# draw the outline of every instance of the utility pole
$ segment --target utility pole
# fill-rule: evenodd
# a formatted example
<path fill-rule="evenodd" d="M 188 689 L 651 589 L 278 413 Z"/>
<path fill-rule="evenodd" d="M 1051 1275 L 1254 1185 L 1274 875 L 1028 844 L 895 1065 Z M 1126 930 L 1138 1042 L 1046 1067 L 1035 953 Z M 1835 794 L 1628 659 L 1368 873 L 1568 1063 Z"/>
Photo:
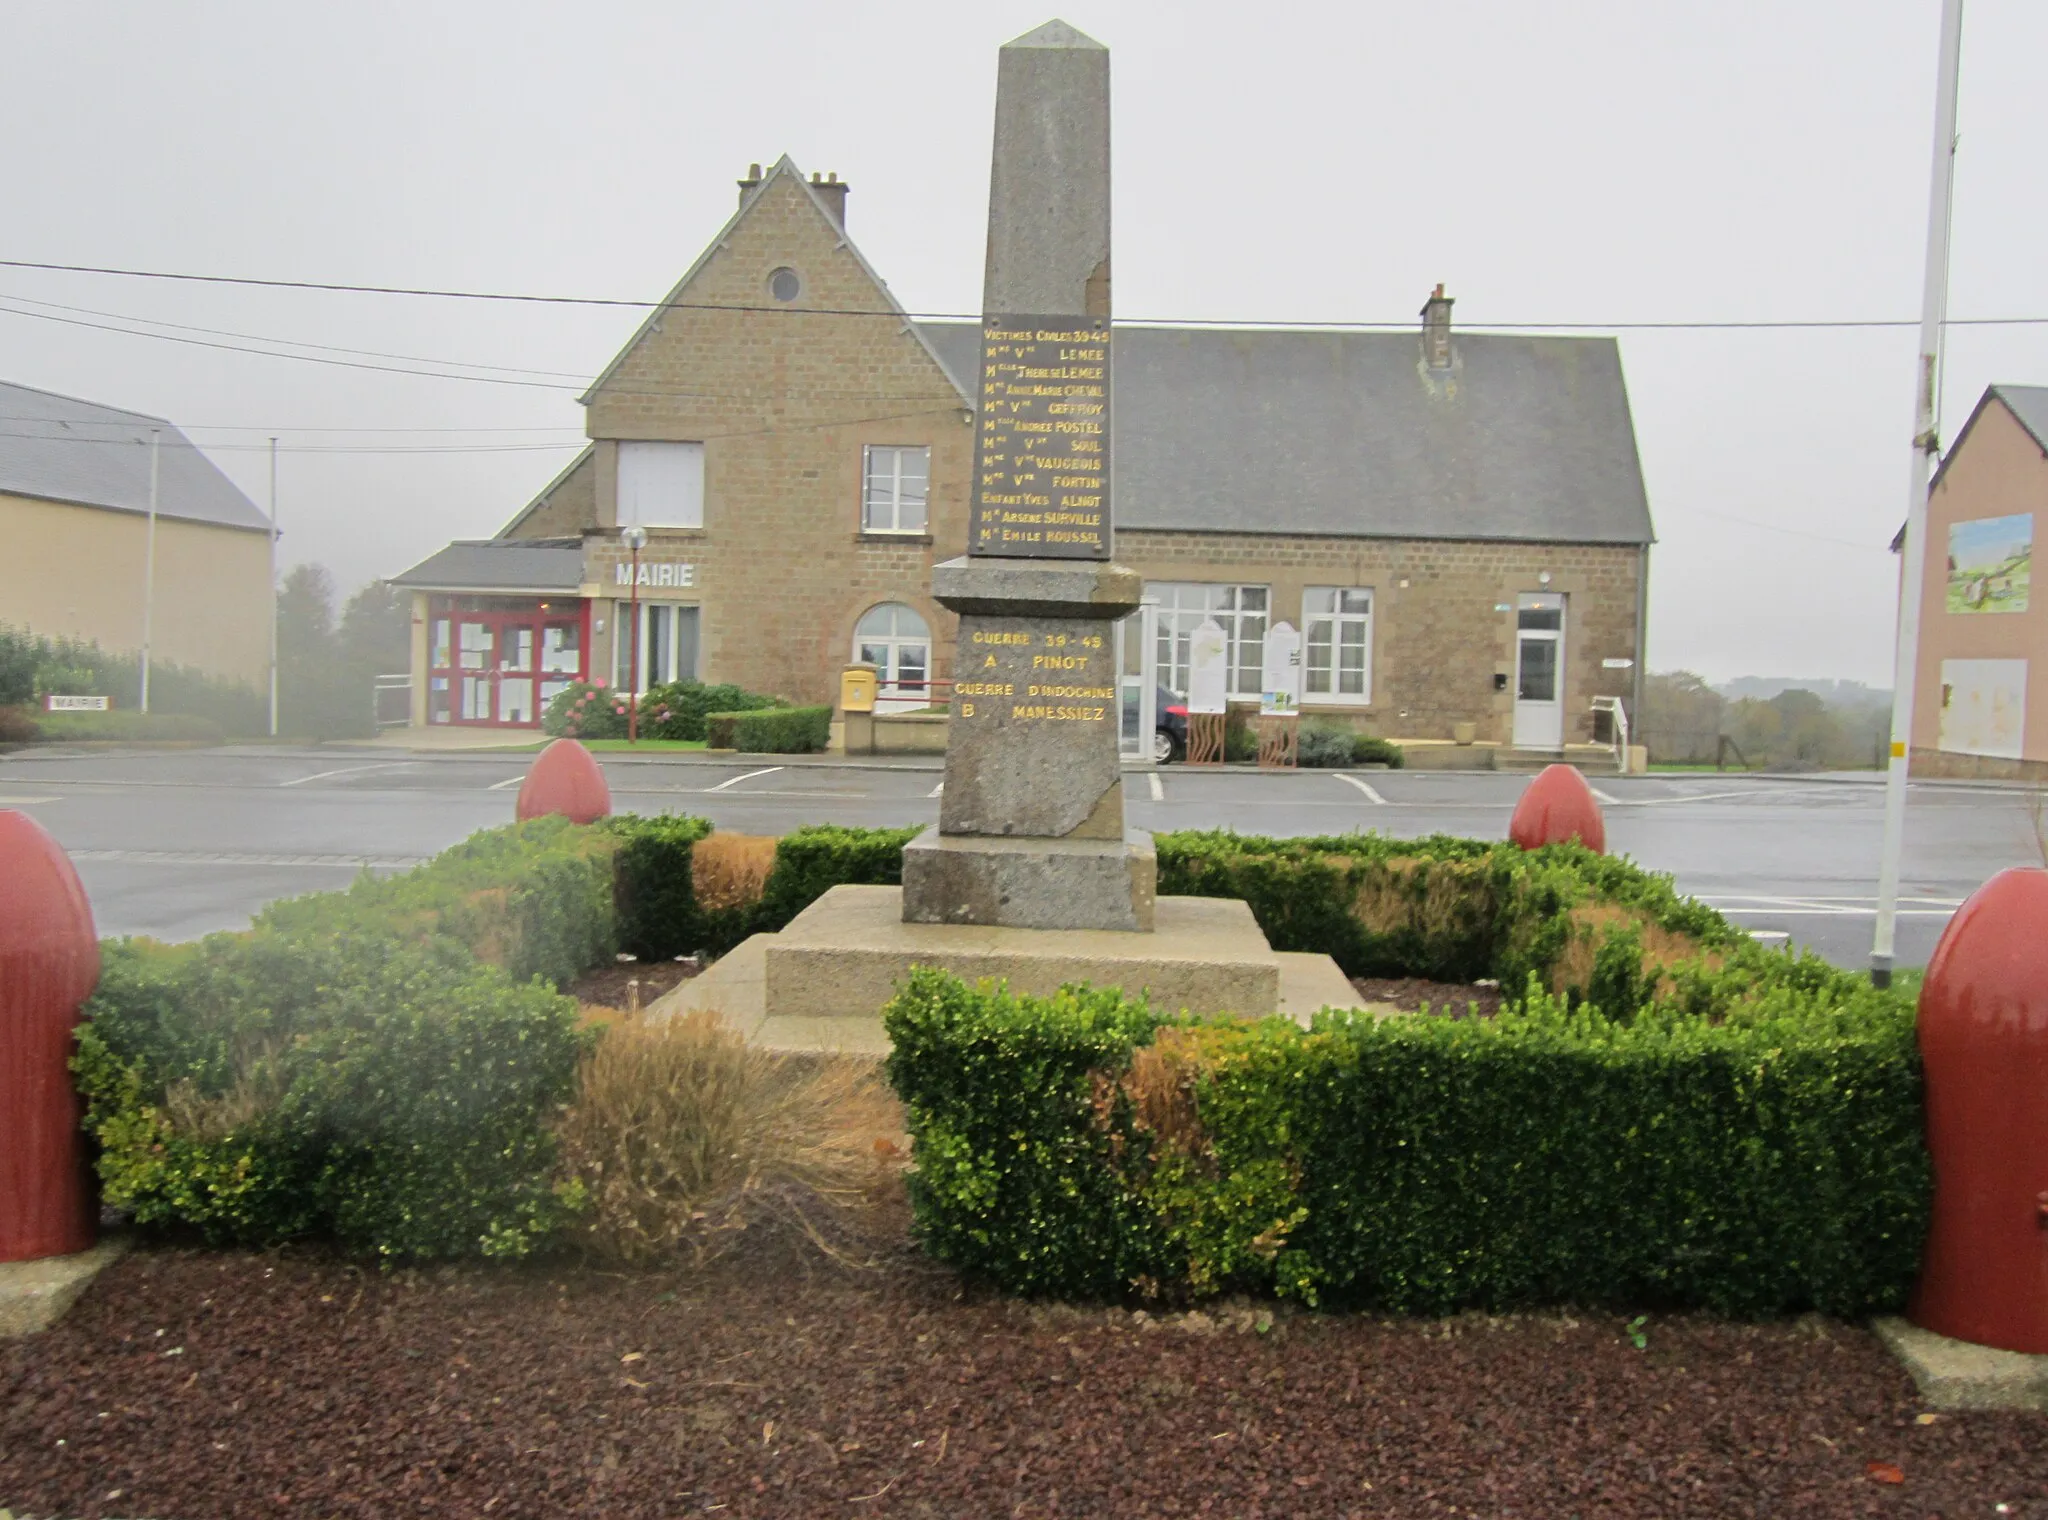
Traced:
<path fill-rule="evenodd" d="M 154 583 L 159 495 L 159 471 L 161 428 L 151 428 L 149 476 L 140 669 L 139 708 L 144 713 L 149 713 Z"/>
<path fill-rule="evenodd" d="M 1947 294 L 1963 0 L 1943 0 L 1937 86 L 1937 97 L 1919 350 L 1915 378 L 1915 413 L 1902 558 L 1890 750 L 1887 773 L 1883 844 L 1871 970 L 1874 985 L 1890 985 L 1895 954 L 1896 909 L 1901 871 L 1907 783 L 1914 709 L 1926 544 L 1927 499 L 1933 459 L 1939 454 L 1939 379 Z"/>
<path fill-rule="evenodd" d="M 271 526 L 269 568 L 271 595 L 269 653 L 269 736 L 274 740 L 279 734 L 278 608 L 277 552 L 279 535 L 277 510 L 277 437 L 269 438 L 269 501 Z"/>

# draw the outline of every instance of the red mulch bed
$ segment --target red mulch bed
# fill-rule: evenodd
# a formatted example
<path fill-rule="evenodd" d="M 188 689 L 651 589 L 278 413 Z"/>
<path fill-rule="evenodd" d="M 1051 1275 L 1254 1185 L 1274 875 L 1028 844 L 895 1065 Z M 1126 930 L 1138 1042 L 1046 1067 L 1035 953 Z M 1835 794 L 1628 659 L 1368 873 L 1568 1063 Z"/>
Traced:
<path fill-rule="evenodd" d="M 625 960 L 588 971 L 568 984 L 563 991 L 583 1003 L 622 1009 L 629 1007 L 629 983 L 636 979 L 640 982 L 639 999 L 642 1008 L 684 980 L 696 975 L 702 968 L 698 962 L 691 960 L 641 962 Z"/>
<path fill-rule="evenodd" d="M 1504 999 L 1497 984 L 1447 984 L 1414 977 L 1394 978 L 1353 977 L 1350 982 L 1360 995 L 1370 1002 L 1391 1004 L 1405 1011 L 1419 1011 L 1426 1003 L 1433 1013 L 1454 1018 L 1478 1017 L 1489 1018 L 1496 1014 Z"/>
<path fill-rule="evenodd" d="M 1169 1317 L 998 1301 L 903 1253 L 875 1272 L 735 1256 L 696 1273 L 619 1275 L 563 1268 L 364 1270 L 315 1253 L 241 1254 L 158 1246 L 112 1267 L 56 1330 L 0 1347 L 0 1502 L 22 1513 L 208 1520 L 287 1516 L 893 1516 L 1799 1516 L 2048 1514 L 2048 1417 L 1982 1412 L 1921 1423 L 1911 1383 L 1867 1331 L 1834 1321 L 1746 1326 L 1699 1317 L 1652 1318 L 1639 1351 L 1615 1314 L 1419 1322 L 1307 1313 L 1243 1308 Z"/>

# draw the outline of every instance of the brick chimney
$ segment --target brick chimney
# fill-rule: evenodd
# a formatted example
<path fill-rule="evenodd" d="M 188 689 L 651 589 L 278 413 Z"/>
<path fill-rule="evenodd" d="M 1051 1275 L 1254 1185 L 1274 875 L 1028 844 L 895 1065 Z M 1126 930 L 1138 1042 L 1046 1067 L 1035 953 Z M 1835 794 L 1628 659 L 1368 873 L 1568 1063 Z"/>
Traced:
<path fill-rule="evenodd" d="M 763 180 L 762 166 L 757 162 L 750 165 L 746 177 L 737 182 L 740 195 L 740 200 L 743 205 L 749 195 L 760 186 Z"/>
<path fill-rule="evenodd" d="M 1445 296 L 1443 283 L 1439 283 L 1421 310 L 1423 351 L 1426 364 L 1430 369 L 1448 369 L 1452 367 L 1451 309 L 1455 299 Z"/>
<path fill-rule="evenodd" d="M 839 180 L 836 171 L 830 173 L 822 179 L 814 170 L 811 181 L 811 190 L 822 199 L 835 222 L 844 230 L 846 215 L 846 200 L 850 187 Z"/>

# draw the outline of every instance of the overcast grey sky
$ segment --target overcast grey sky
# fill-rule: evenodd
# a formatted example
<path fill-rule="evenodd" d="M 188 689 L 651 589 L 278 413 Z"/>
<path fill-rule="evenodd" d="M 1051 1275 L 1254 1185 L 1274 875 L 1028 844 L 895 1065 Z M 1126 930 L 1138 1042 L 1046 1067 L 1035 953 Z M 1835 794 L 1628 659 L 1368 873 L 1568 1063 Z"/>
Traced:
<path fill-rule="evenodd" d="M 330 6 L 3 0 L 0 20 L 0 258 L 311 280 L 659 299 L 729 216 L 745 165 L 781 155 L 850 180 L 849 232 L 912 311 L 967 312 L 978 307 L 996 47 L 1057 12 L 1113 49 L 1117 306 L 1120 318 L 1410 321 L 1432 284 L 1447 282 L 1459 324 L 1917 317 L 1939 0 L 1722 0 L 1714 5 L 1556 0 L 1224 4 L 1130 0 L 713 4 L 416 0 Z M 573 397 L 637 326 L 635 312 L 208 286 L 0 269 L 0 378 L 171 416 L 262 505 L 265 437 L 279 434 L 286 561 L 322 560 L 346 586 L 396 573 L 453 536 L 487 537 L 572 456 L 582 419 Z M 1884 547 L 1903 515 L 1914 331 L 1623 332 L 1620 337 L 1656 525 L 1651 666 L 1889 681 L 1895 564 Z M 2048 7 L 2037 0 L 1969 0 L 1965 28 L 1952 316 L 2047 317 Z M 27 303 L 413 357 L 355 363 L 502 365 L 498 385 L 258 356 L 22 316 L 109 320 Z M 1989 382 L 2048 383 L 2048 326 L 1954 329 L 1945 389 L 1945 436 Z"/>

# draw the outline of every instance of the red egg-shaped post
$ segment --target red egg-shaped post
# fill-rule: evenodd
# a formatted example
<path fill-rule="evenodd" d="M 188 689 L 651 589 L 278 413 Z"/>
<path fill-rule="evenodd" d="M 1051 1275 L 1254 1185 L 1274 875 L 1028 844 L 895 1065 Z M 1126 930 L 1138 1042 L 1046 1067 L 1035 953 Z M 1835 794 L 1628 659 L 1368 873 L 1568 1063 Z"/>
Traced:
<path fill-rule="evenodd" d="M 84 1251 L 94 1243 L 98 1209 L 80 1128 L 82 1110 L 69 1067 L 80 1008 L 97 983 L 100 967 L 99 947 L 86 894 L 66 855 L 41 826 L 20 811 L 0 811 L 0 1262 L 32 1260 Z"/>
<path fill-rule="evenodd" d="M 1934 1171 L 1932 1220 L 1920 1277 L 1907 1315 L 1914 1323 L 1945 1336 L 2014 1352 L 2048 1353 L 2048 869 L 2003 870 L 1977 890 L 1952 917 L 1930 960 L 1918 1004 L 1918 1039 L 1924 1065 L 1926 1133 Z"/>
<path fill-rule="evenodd" d="M 558 814 L 584 825 L 609 815 L 612 810 L 608 784 L 595 758 L 578 740 L 565 738 L 556 740 L 539 754 L 521 786 L 516 803 L 516 818 L 521 821 Z"/>
<path fill-rule="evenodd" d="M 1528 784 L 1513 813 L 1509 831 L 1511 841 L 1525 850 L 1576 840 L 1595 852 L 1605 853 L 1604 816 L 1583 775 L 1573 766 L 1557 762 L 1545 768 Z"/>

